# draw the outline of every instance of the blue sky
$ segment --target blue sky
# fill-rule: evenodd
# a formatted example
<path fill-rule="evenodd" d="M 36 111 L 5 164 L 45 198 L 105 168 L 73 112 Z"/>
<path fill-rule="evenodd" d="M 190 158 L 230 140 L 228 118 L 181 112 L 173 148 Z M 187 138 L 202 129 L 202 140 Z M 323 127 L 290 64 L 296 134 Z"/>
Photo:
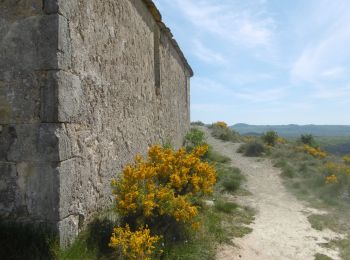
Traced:
<path fill-rule="evenodd" d="M 231 124 L 242 122 L 254 124 L 350 124 L 350 1 L 345 0 L 190 0 L 156 0 L 155 2 L 162 14 L 164 21 L 171 30 L 196 74 L 191 80 L 191 121 L 200 120 L 207 123 L 223 120 Z"/>

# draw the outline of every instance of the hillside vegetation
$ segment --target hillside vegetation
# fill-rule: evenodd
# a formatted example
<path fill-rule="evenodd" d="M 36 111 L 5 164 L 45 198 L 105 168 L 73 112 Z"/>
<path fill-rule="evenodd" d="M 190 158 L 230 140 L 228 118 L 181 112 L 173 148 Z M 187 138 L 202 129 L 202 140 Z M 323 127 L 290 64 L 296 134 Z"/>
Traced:
<path fill-rule="evenodd" d="M 269 131 L 273 131 L 277 132 L 280 136 L 287 137 L 297 137 L 303 134 L 311 134 L 315 136 L 329 137 L 346 136 L 350 138 L 350 126 L 342 125 L 297 125 L 293 124 L 287 125 L 258 125 L 240 124 L 236 124 L 230 127 L 241 134 L 246 135 L 248 134 L 253 135 L 260 135 L 264 133 Z"/>
<path fill-rule="evenodd" d="M 350 154 L 350 136 L 344 136 L 334 137 L 328 136 L 330 137 L 315 137 L 315 139 L 320 146 L 321 147 L 329 153 L 336 155 L 341 156 L 348 154 Z"/>

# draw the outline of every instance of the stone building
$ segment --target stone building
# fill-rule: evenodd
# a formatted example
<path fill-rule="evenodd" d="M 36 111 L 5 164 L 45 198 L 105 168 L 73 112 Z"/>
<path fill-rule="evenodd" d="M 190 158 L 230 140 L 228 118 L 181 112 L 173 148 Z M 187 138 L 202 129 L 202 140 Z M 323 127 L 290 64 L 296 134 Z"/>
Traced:
<path fill-rule="evenodd" d="M 111 204 L 110 180 L 138 153 L 145 153 L 151 144 L 170 141 L 176 146 L 180 146 L 189 127 L 189 80 L 193 73 L 170 31 L 162 22 L 159 12 L 150 0 L 4 0 L 0 2 L 0 215 L 2 219 L 24 222 L 44 222 L 58 230 L 62 246 L 69 244 L 95 212 Z"/>

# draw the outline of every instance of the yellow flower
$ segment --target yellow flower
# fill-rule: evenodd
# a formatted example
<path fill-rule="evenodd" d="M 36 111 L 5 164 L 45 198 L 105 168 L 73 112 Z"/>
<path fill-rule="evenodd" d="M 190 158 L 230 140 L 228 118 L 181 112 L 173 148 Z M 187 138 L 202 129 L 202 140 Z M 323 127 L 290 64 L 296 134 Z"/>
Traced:
<path fill-rule="evenodd" d="M 286 139 L 282 137 L 278 137 L 277 139 L 277 143 L 280 144 L 286 144 L 287 142 L 287 140 Z"/>
<path fill-rule="evenodd" d="M 195 227 L 200 225 L 194 221 L 198 213 L 198 208 L 190 202 L 194 196 L 212 192 L 213 187 L 216 182 L 216 172 L 214 167 L 207 162 L 201 160 L 208 150 L 208 145 L 198 146 L 189 153 L 183 148 L 176 151 L 155 145 L 149 148 L 147 159 L 137 155 L 134 165 L 127 165 L 123 170 L 121 176 L 117 179 L 111 182 L 116 201 L 116 210 L 120 216 L 132 219 L 137 223 L 147 223 L 147 219 L 151 219 L 155 223 L 160 216 L 166 216 L 174 219 L 179 222 L 185 223 Z M 110 242 L 110 246 L 121 249 L 124 255 L 132 259 L 149 259 L 153 249 L 153 245 L 160 237 L 151 237 L 150 232 L 147 228 L 132 232 L 128 225 L 124 228 L 118 227 L 114 229 Z"/>
<path fill-rule="evenodd" d="M 305 145 L 300 148 L 297 148 L 300 150 L 313 156 L 313 157 L 317 157 L 322 159 L 326 157 L 327 155 L 327 153 L 323 151 L 319 148 L 317 148 L 307 145 Z"/>
<path fill-rule="evenodd" d="M 326 184 L 330 184 L 338 182 L 338 179 L 336 175 L 334 174 L 327 176 L 326 179 Z"/>
<path fill-rule="evenodd" d="M 227 123 L 226 123 L 222 121 L 219 121 L 215 123 L 212 125 L 223 128 L 225 129 L 229 127 L 228 126 Z"/>
<path fill-rule="evenodd" d="M 110 240 L 109 246 L 113 248 L 120 248 L 125 256 L 131 259 L 141 259 L 150 260 L 152 253 L 155 248 L 154 244 L 158 242 L 160 238 L 159 236 L 151 236 L 150 231 L 148 227 L 144 228 L 142 227 L 135 232 L 131 232 L 129 225 L 126 225 L 125 228 L 119 227 L 114 228 L 113 231 L 112 236 Z"/>
<path fill-rule="evenodd" d="M 200 226 L 201 226 L 199 222 L 193 222 L 191 226 L 192 229 L 195 230 L 199 230 Z"/>

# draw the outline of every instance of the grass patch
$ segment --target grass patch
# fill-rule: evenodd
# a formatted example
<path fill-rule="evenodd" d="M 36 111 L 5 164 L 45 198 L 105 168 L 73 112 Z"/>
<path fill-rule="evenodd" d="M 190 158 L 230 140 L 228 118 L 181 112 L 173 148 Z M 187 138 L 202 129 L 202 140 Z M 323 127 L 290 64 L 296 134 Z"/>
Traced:
<path fill-rule="evenodd" d="M 222 184 L 223 188 L 227 191 L 233 192 L 239 189 L 240 188 L 241 180 L 240 176 L 237 176 L 237 178 L 235 175 L 228 177 L 224 180 L 223 180 Z"/>
<path fill-rule="evenodd" d="M 164 249 L 164 259 L 169 259 L 173 260 L 182 259 L 194 260 L 211 259 L 215 259 L 216 251 L 216 246 L 221 243 L 232 243 L 231 240 L 234 237 L 241 237 L 251 232 L 250 228 L 246 226 L 254 220 L 253 213 L 250 209 L 241 208 L 237 204 L 237 208 L 230 213 L 223 212 L 215 207 L 207 207 L 202 209 L 201 220 L 202 224 L 200 229 L 194 233 L 190 231 L 187 235 L 187 240 L 184 242 L 175 242 Z"/>
<path fill-rule="evenodd" d="M 216 151 L 211 147 L 210 146 L 207 155 L 207 159 L 212 162 L 219 163 L 227 163 L 231 161 L 231 159 L 229 157 L 221 155 L 221 154 Z"/>
<path fill-rule="evenodd" d="M 217 183 L 215 187 L 218 193 L 223 192 L 221 191 L 233 192 L 237 192 L 240 190 L 242 182 L 246 179 L 244 177 L 241 173 L 240 169 L 232 167 L 227 164 L 217 163 L 216 167 L 217 169 L 218 176 L 217 177 Z"/>
<path fill-rule="evenodd" d="M 333 259 L 328 256 L 323 254 L 317 253 L 315 256 L 315 260 L 331 260 Z"/>
<path fill-rule="evenodd" d="M 290 178 L 294 178 L 295 176 L 295 172 L 293 168 L 287 164 L 287 166 L 286 164 L 283 168 L 282 166 L 282 171 L 281 175 L 284 177 Z"/>
<path fill-rule="evenodd" d="M 116 259 L 117 257 L 114 250 L 109 247 L 108 246 L 110 238 L 113 228 L 116 224 L 116 221 L 114 217 L 109 218 L 114 214 L 109 214 L 98 217 L 91 223 L 88 226 L 83 232 L 81 232 L 73 244 L 69 248 L 62 250 L 57 251 L 56 255 L 56 259 L 99 259 L 103 260 L 112 259 Z"/>
<path fill-rule="evenodd" d="M 220 200 L 215 202 L 215 209 L 220 212 L 223 212 L 228 214 L 231 213 L 238 208 L 238 204 L 231 202 L 222 201 Z"/>
<path fill-rule="evenodd" d="M 320 215 L 314 214 L 309 216 L 308 215 L 308 220 L 313 228 L 320 231 L 324 230 L 328 225 L 327 224 L 328 219 L 323 215 Z"/>
<path fill-rule="evenodd" d="M 345 260 L 350 260 L 350 237 L 348 236 L 347 238 L 333 241 L 332 242 L 333 245 L 339 248 L 340 252 L 340 256 Z"/>

